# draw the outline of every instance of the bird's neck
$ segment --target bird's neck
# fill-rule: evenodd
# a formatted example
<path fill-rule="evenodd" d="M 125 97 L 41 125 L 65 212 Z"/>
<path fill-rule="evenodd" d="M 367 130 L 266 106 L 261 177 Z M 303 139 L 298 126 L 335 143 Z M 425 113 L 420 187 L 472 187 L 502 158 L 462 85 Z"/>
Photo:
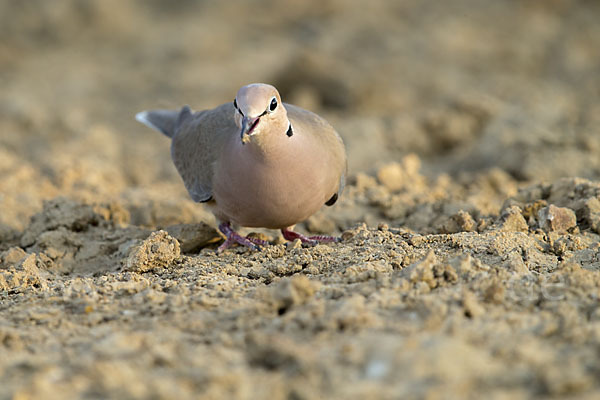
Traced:
<path fill-rule="evenodd" d="M 298 138 L 290 137 L 286 134 L 289 127 L 289 122 L 287 126 L 275 129 L 272 128 L 269 132 L 262 132 L 254 137 L 244 146 L 248 152 L 258 159 L 265 161 L 270 161 L 277 160 L 283 157 L 287 157 L 291 150 L 293 143 Z"/>

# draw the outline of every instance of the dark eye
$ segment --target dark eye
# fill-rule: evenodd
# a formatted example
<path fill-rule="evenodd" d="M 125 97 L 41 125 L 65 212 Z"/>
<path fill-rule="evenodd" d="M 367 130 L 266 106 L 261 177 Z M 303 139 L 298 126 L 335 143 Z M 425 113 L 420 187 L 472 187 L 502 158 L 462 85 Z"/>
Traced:
<path fill-rule="evenodd" d="M 234 108 L 238 109 L 236 108 L 238 108 L 236 99 L 234 99 L 233 104 Z"/>
<path fill-rule="evenodd" d="M 277 104 L 277 100 L 274 96 L 274 98 L 272 98 L 269 108 L 269 111 L 272 112 L 277 108 L 278 102 Z"/>

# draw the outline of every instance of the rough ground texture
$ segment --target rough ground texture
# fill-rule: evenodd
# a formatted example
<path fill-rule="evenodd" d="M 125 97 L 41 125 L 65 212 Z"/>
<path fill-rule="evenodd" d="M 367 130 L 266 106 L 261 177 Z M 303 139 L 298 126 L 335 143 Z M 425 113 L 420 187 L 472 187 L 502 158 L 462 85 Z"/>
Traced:
<path fill-rule="evenodd" d="M 380 398 L 599 398 L 600 388 L 600 3 L 592 1 L 370 1 L 325 1 L 178 2 L 109 0 L 48 2 L 1 2 L 0 8 L 0 399 L 131 398 L 349 399 Z M 238 247 L 216 256 L 219 239 L 209 212 L 189 199 L 169 159 L 168 140 L 133 121 L 135 111 L 189 104 L 199 110 L 231 100 L 239 85 L 257 81 L 276 84 L 287 101 L 318 111 L 337 127 L 347 144 L 350 170 L 349 185 L 340 201 L 298 226 L 303 232 L 341 234 L 343 242 L 306 248 L 298 242 L 284 243 L 274 231 L 258 231 L 274 244 L 257 253 Z"/>

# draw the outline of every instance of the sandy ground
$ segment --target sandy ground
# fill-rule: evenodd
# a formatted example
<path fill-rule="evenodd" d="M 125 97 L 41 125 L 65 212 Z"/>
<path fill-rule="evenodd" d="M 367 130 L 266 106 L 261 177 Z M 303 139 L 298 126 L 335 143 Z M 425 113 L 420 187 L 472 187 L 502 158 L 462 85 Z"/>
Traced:
<path fill-rule="evenodd" d="M 180 2 L 107 0 L 0 2 L 0 399 L 130 398 L 354 399 L 375 398 L 598 398 L 600 392 L 600 3 L 593 1 L 369 1 L 320 0 L 316 1 Z M 198 110 L 232 100 L 238 86 L 259 81 L 276 84 L 285 100 L 321 113 L 339 130 L 347 145 L 350 171 L 349 184 L 340 201 L 298 226 L 304 232 L 341 234 L 342 243 L 309 247 L 283 242 L 274 231 L 258 231 L 274 244 L 257 253 L 237 247 L 219 256 L 214 252 L 219 240 L 211 213 L 189 199 L 169 157 L 168 140 L 132 120 L 141 109 L 189 105 Z"/>

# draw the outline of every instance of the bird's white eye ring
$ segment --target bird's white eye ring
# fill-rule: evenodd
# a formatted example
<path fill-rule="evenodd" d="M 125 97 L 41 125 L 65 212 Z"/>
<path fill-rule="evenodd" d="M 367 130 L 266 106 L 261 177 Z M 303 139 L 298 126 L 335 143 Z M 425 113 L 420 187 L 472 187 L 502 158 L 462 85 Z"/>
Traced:
<path fill-rule="evenodd" d="M 276 110 L 278 103 L 276 97 L 273 97 L 271 100 L 268 110 L 270 111 L 268 112 L 274 112 Z"/>

